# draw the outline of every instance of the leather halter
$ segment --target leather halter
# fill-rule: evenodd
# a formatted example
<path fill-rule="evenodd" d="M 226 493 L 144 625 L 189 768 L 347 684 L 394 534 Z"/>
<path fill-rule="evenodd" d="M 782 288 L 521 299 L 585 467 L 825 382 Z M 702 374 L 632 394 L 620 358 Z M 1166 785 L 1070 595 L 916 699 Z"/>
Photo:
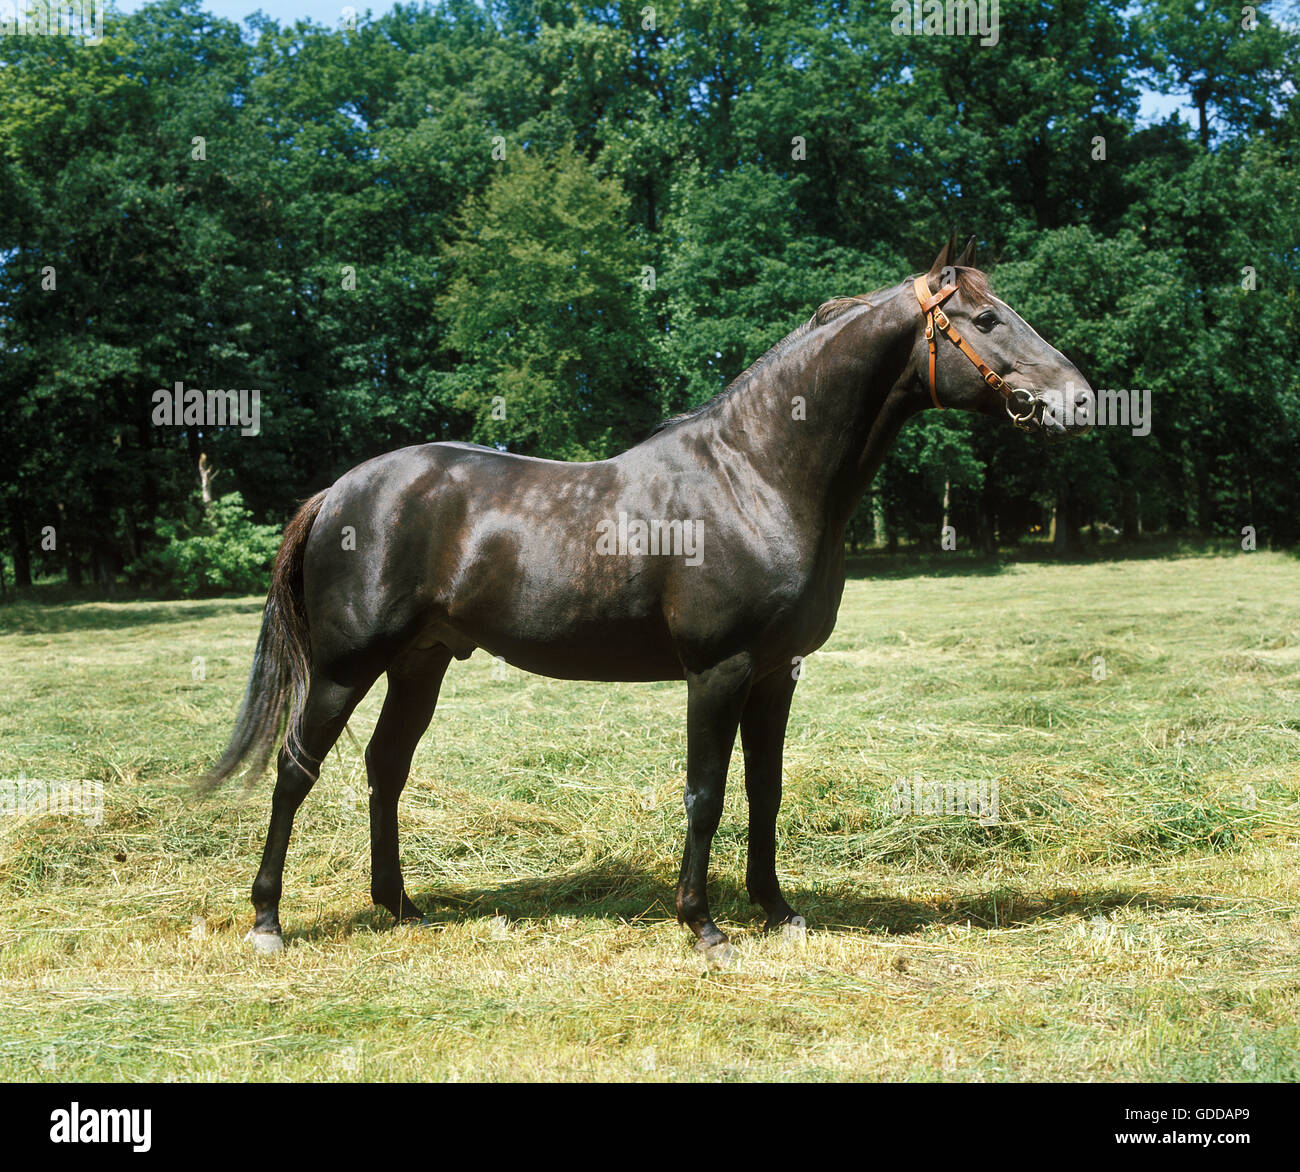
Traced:
<path fill-rule="evenodd" d="M 914 289 L 926 320 L 925 336 L 928 344 L 928 378 L 930 394 L 934 406 L 941 411 L 947 409 L 939 402 L 936 386 L 936 333 L 943 333 L 978 369 L 985 382 L 1007 399 L 1007 411 L 1016 427 L 1026 431 L 1042 426 L 1041 412 L 1045 404 L 1025 388 L 1011 388 L 1003 378 L 989 367 L 949 321 L 941 306 L 959 287 L 955 284 L 948 284 L 932 295 L 925 274 L 914 279 Z M 1012 409 L 1013 402 L 1020 408 L 1019 412 Z"/>

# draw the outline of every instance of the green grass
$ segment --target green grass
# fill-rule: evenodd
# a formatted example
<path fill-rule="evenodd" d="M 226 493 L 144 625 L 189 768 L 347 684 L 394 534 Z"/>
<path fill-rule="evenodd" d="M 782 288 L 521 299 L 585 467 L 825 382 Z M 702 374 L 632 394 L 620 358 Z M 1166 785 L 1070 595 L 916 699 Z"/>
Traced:
<path fill-rule="evenodd" d="M 364 703 L 298 818 L 281 912 L 289 947 L 281 957 L 252 956 L 240 942 L 251 920 L 247 895 L 265 832 L 271 778 L 196 803 L 186 784 L 224 743 L 246 678 L 261 600 L 21 604 L 0 608 L 0 777 L 103 782 L 103 822 L 40 813 L 0 819 L 0 1079 L 596 1079 L 1295 1080 L 1300 1074 L 1300 576 L 1293 558 L 1262 552 L 1065 565 L 928 562 L 849 583 L 835 636 L 808 662 L 791 721 L 778 861 L 789 898 L 808 919 L 807 939 L 766 938 L 743 893 L 745 805 L 738 752 L 714 857 L 713 904 L 739 955 L 734 969 L 708 972 L 670 912 L 683 831 L 684 685 L 576 685 L 510 672 L 497 680 L 485 655 L 453 666 L 401 806 L 407 886 L 436 926 L 397 930 L 370 906 L 363 746 L 378 714 L 383 685 Z M 1000 821 L 892 812 L 891 786 L 912 780 L 998 784 Z"/>

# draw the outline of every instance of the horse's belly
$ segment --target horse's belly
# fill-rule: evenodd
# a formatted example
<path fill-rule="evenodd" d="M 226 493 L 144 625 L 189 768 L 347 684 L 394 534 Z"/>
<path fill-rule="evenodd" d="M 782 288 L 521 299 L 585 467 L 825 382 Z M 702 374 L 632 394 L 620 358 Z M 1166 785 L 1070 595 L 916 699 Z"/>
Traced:
<path fill-rule="evenodd" d="M 684 675 L 681 663 L 671 651 L 666 655 L 657 649 L 612 649 L 606 646 L 566 647 L 525 646 L 511 649 L 500 657 L 508 663 L 523 670 L 552 678 L 609 682 L 640 682 L 681 679 Z"/>
<path fill-rule="evenodd" d="M 682 666 L 666 631 L 656 631 L 651 624 L 609 624 L 599 630 L 567 629 L 550 632 L 522 632 L 487 624 L 478 627 L 444 622 L 427 631 L 424 642 L 441 641 L 462 659 L 476 646 L 524 671 L 560 679 L 604 681 L 650 681 L 683 678 Z"/>

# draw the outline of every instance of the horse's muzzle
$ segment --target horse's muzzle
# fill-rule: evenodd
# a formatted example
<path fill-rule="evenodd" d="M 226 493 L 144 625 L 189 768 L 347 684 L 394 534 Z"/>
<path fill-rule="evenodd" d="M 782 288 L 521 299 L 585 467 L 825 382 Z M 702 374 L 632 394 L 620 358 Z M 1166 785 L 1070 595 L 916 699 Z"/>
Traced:
<path fill-rule="evenodd" d="M 1006 410 L 1015 427 L 1026 432 L 1040 434 L 1050 442 L 1057 442 L 1091 430 L 1094 423 L 1086 409 L 1088 392 L 1076 392 L 1072 387 L 1065 391 L 1036 391 L 1025 388 L 1015 388 L 1009 394 L 1006 403 Z"/>

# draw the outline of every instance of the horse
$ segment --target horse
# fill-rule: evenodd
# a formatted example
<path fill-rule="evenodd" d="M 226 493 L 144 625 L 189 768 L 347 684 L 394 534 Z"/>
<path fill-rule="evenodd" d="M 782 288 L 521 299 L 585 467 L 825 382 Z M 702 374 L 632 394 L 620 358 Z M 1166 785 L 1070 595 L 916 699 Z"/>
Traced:
<path fill-rule="evenodd" d="M 831 636 L 845 584 L 845 526 L 903 423 L 923 409 L 960 410 L 1006 418 L 1023 430 L 1056 439 L 1086 429 L 1090 388 L 1076 367 L 991 292 L 969 240 L 959 256 L 951 237 L 926 273 L 868 295 L 831 299 L 711 401 L 661 423 L 646 439 L 611 459 L 588 462 L 542 460 L 468 443 L 440 442 L 408 447 L 369 459 L 308 500 L 288 524 L 277 556 L 248 684 L 228 747 L 199 783 L 206 791 L 247 765 L 250 779 L 260 774 L 279 744 L 269 828 L 251 897 L 256 919 L 246 939 L 260 952 L 284 949 L 279 913 L 285 860 L 294 817 L 358 702 L 385 673 L 388 690 L 365 757 L 369 789 L 372 899 L 400 922 L 429 923 L 404 889 L 396 813 L 417 743 L 431 722 L 447 666 L 481 648 L 525 671 L 561 679 L 604 681 L 685 680 L 687 689 L 686 837 L 675 901 L 677 919 L 694 933 L 695 947 L 720 964 L 732 955 L 727 937 L 710 915 L 707 888 L 709 859 L 737 731 L 741 737 L 748 808 L 747 894 L 766 913 L 765 930 L 803 922 L 780 891 L 775 842 L 787 721 L 802 661 Z"/>

